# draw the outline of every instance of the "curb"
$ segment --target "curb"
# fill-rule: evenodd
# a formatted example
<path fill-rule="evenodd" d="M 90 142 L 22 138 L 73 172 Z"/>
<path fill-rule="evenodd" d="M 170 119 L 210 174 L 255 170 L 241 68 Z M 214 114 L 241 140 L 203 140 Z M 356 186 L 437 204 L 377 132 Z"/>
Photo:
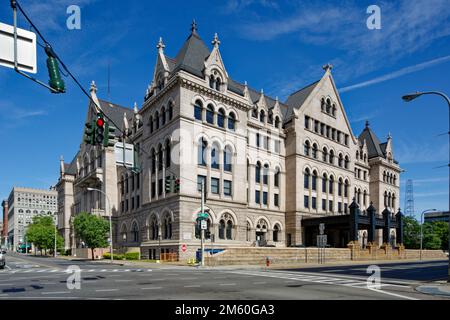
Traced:
<path fill-rule="evenodd" d="M 436 296 L 438 296 L 450 298 L 450 284 L 444 283 L 446 284 L 434 284 L 422 285 L 415 288 L 415 290 L 421 293 Z"/>

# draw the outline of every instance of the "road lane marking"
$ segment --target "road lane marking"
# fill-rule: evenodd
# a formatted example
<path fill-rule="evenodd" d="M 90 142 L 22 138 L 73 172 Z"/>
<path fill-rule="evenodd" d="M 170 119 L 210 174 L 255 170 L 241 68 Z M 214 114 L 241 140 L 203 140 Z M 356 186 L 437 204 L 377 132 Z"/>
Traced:
<path fill-rule="evenodd" d="M 107 272 L 107 270 L 105 269 L 103 269 L 99 272 Z"/>
<path fill-rule="evenodd" d="M 146 288 L 141 288 L 141 290 L 155 290 L 162 289 L 162 287 L 150 287 Z"/>
<path fill-rule="evenodd" d="M 162 279 L 151 279 L 154 281 L 163 281 L 167 280 L 164 278 Z"/>
<path fill-rule="evenodd" d="M 132 280 L 113 280 L 116 282 L 132 282 Z"/>
<path fill-rule="evenodd" d="M 198 285 L 187 285 L 189 286 L 184 286 L 184 288 L 199 288 L 202 286 Z"/>
<path fill-rule="evenodd" d="M 179 278 L 179 280 L 196 280 L 199 278 L 191 277 L 193 278 L 186 277 L 188 278 Z"/>
<path fill-rule="evenodd" d="M 367 289 L 369 290 L 380 293 L 397 297 L 409 300 L 421 300 L 419 299 L 407 296 L 397 294 L 393 293 L 378 289 L 368 288 Z"/>
<path fill-rule="evenodd" d="M 263 285 L 268 283 L 266 282 L 255 282 L 252 284 L 257 285 Z"/>
<path fill-rule="evenodd" d="M 68 294 L 72 292 L 65 291 L 63 292 L 43 292 L 40 294 L 45 295 L 55 295 L 64 294 Z"/>
<path fill-rule="evenodd" d="M 99 289 L 94 291 L 98 292 L 114 292 L 120 290 L 118 289 Z"/>
<path fill-rule="evenodd" d="M 13 270 L 7 265 L 4 266 L 9 270 Z"/>
<path fill-rule="evenodd" d="M 0 286 L 12 286 L 15 284 L 11 284 L 7 283 L 8 284 L 0 284 Z"/>
<path fill-rule="evenodd" d="M 219 284 L 219 286 L 234 286 L 237 284 L 235 283 L 230 283 L 226 284 Z"/>

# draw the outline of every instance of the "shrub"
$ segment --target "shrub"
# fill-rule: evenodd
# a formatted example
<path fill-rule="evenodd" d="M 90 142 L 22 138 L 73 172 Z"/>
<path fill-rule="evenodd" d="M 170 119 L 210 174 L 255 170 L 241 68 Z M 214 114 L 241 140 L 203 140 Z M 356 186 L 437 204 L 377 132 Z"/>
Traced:
<path fill-rule="evenodd" d="M 128 260 L 139 260 L 140 256 L 139 252 L 129 252 L 131 253 L 126 253 L 125 255 L 125 259 Z"/>
<path fill-rule="evenodd" d="M 125 256 L 121 254 L 113 254 L 113 259 L 116 260 L 124 260 L 125 258 Z M 103 256 L 104 259 L 110 259 L 111 257 L 110 253 L 104 253 Z"/>

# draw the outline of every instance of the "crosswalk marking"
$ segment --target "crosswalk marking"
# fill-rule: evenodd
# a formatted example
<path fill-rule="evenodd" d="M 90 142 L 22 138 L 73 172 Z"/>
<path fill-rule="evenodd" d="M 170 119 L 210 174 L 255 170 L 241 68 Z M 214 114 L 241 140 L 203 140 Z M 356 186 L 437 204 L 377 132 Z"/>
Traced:
<path fill-rule="evenodd" d="M 1 274 L 9 274 L 28 273 L 26 274 L 33 273 L 51 273 L 55 274 L 60 273 L 64 273 L 68 272 L 64 269 L 46 269 L 32 268 L 30 269 L 18 269 L 6 270 Z M 152 269 L 81 269 L 80 271 L 83 273 L 121 273 L 138 272 L 142 273 L 143 272 L 152 272 Z"/>

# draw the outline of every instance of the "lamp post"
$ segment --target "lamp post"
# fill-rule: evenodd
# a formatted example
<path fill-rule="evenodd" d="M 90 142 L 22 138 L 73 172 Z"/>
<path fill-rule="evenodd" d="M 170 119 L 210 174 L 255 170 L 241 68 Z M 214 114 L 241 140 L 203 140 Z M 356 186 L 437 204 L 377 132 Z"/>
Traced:
<path fill-rule="evenodd" d="M 425 213 L 432 212 L 436 211 L 436 209 L 429 209 L 424 211 L 423 211 L 421 215 L 421 219 L 420 234 L 420 259 L 422 262 L 422 258 L 423 242 L 423 233 L 424 215 Z"/>
<path fill-rule="evenodd" d="M 435 91 L 430 91 L 428 92 L 418 92 L 411 94 L 403 96 L 402 99 L 406 102 L 410 102 L 419 97 L 423 95 L 436 95 L 440 96 L 446 100 L 449 110 L 449 132 L 448 130 L 449 138 L 449 165 L 448 163 L 449 169 L 449 176 L 450 174 L 450 98 L 445 94 L 441 92 Z M 448 276 L 447 282 L 449 282 L 450 284 L 450 253 L 449 255 Z M 450 217 L 449 219 L 449 253 L 450 251 Z M 449 182 L 449 212 L 450 210 L 450 180 Z"/>
<path fill-rule="evenodd" d="M 87 188 L 88 191 L 95 191 L 99 192 L 105 196 L 108 203 L 109 213 L 109 228 L 110 246 L 110 260 L 112 264 L 113 262 L 113 246 L 112 227 L 112 215 L 109 197 L 108 196 L 106 193 L 99 189 L 93 188 Z"/>

